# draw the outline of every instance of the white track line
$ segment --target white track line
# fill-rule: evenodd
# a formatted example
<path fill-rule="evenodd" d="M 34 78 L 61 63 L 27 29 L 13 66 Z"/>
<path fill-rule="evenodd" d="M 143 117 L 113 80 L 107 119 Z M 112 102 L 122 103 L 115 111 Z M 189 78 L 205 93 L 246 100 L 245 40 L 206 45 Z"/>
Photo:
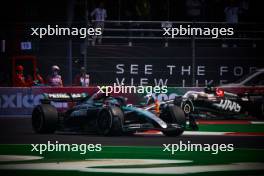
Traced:
<path fill-rule="evenodd" d="M 245 133 L 233 132 L 213 132 L 197 131 L 185 131 L 183 134 L 183 136 L 193 135 L 194 136 L 264 136 L 261 134 L 257 134 L 251 133 L 253 134 L 248 133 L 244 134 Z M 156 132 L 150 133 L 138 132 L 140 133 L 136 133 L 136 135 L 145 136 L 164 136 L 162 132 Z"/>
<path fill-rule="evenodd" d="M 249 123 L 254 124 L 264 124 L 264 121 L 252 121 Z"/>
<path fill-rule="evenodd" d="M 199 136 L 212 135 L 212 136 L 219 135 L 217 136 L 222 135 L 224 135 L 229 132 L 208 132 L 192 131 L 186 131 L 182 134 L 185 135 L 195 135 Z M 157 136 L 155 135 L 162 136 L 163 136 L 163 133 L 161 132 L 145 133 L 143 132 L 139 132 L 135 134 L 137 135 L 152 136 Z"/>
<path fill-rule="evenodd" d="M 185 135 L 202 135 L 200 136 L 207 135 L 214 135 L 212 136 L 217 135 L 224 135 L 229 132 L 210 132 L 196 131 L 186 131 L 182 134 Z"/>

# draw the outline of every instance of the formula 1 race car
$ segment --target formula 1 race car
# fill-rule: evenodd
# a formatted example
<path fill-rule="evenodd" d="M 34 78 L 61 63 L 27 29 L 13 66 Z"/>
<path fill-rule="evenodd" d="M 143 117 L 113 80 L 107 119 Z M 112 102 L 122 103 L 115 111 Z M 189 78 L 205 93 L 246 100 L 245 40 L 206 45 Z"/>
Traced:
<path fill-rule="evenodd" d="M 117 97 L 107 96 L 104 94 L 95 93 L 91 96 L 80 94 L 75 94 L 61 93 L 59 94 L 45 94 L 45 98 L 41 100 L 41 104 L 36 106 L 33 110 L 32 115 L 32 124 L 33 128 L 36 133 L 53 133 L 56 131 L 61 131 L 68 130 L 86 132 L 96 132 L 101 135 L 113 135 L 132 134 L 139 131 L 140 132 L 148 130 L 158 130 L 169 136 L 178 136 L 182 134 L 185 128 L 186 121 L 184 113 L 181 108 L 171 103 L 163 103 L 163 107 L 159 107 L 159 113 L 156 112 L 147 107 L 139 107 L 126 103 L 126 99 L 123 97 Z M 51 102 L 67 102 L 76 102 L 76 104 L 71 108 L 63 112 L 59 112 L 52 104 Z"/>
<path fill-rule="evenodd" d="M 236 118 L 252 116 L 252 117 L 263 118 L 264 116 L 264 94 L 250 93 L 236 94 L 225 91 L 221 88 L 207 87 L 202 91 L 190 91 L 186 92 L 183 96 L 179 97 L 174 100 L 174 103 L 182 108 L 186 115 L 198 117 L 213 118 Z"/>

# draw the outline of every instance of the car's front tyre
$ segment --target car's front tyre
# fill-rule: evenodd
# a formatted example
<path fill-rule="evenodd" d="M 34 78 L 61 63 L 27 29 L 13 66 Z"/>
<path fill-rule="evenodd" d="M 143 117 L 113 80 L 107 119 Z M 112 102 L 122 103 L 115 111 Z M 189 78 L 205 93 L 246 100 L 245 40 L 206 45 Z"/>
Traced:
<path fill-rule="evenodd" d="M 170 104 L 164 108 L 160 116 L 165 122 L 170 123 L 178 124 L 181 128 L 173 130 L 166 131 L 165 129 L 163 132 L 163 134 L 167 136 L 177 136 L 181 135 L 184 131 L 186 124 L 186 118 L 185 114 L 181 108 L 177 106 Z"/>
<path fill-rule="evenodd" d="M 99 111 L 98 116 L 96 120 L 97 126 L 97 130 L 98 134 L 106 136 L 113 135 L 121 135 L 123 131 L 124 115 L 123 111 L 118 107 L 112 106 L 114 107 L 106 107 Z"/>
<path fill-rule="evenodd" d="M 181 134 L 185 131 L 182 129 L 176 129 L 178 130 L 164 131 L 163 130 L 163 134 L 166 136 L 173 137 L 183 135 Z"/>

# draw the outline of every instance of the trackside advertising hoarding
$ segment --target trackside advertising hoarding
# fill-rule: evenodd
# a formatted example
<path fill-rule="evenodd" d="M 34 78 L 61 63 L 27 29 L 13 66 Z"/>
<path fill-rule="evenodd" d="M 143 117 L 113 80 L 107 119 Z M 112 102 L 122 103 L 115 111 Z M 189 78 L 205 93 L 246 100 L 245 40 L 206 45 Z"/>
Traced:
<path fill-rule="evenodd" d="M 11 116 L 18 116 L 31 115 L 33 108 L 40 103 L 40 101 L 43 97 L 43 93 L 86 93 L 90 95 L 100 90 L 96 87 L 83 88 L 81 87 L 72 87 L 56 88 L 44 87 L 22 88 L 15 88 L 5 87 L 0 89 L 0 117 Z M 156 95 L 159 100 L 165 100 L 173 98 L 177 95 L 181 95 L 185 93 L 190 88 L 168 88 L 168 94 L 162 94 Z M 144 101 L 145 94 L 131 94 L 113 94 L 113 96 L 123 96 L 128 98 L 128 103 L 137 104 Z M 68 103 L 61 102 L 57 102 L 53 104 L 59 109 L 64 109 L 68 107 Z"/>
<path fill-rule="evenodd" d="M 2 87 L 0 90 L 0 117 L 13 116 L 24 116 L 31 115 L 33 108 L 40 103 L 40 101 L 43 97 L 43 93 L 86 93 L 90 95 L 100 90 L 96 87 L 82 88 L 84 87 L 68 87 L 60 88 L 42 87 L 22 88 Z M 168 100 L 169 99 L 173 99 L 177 96 L 182 95 L 188 91 L 192 90 L 193 91 L 203 91 L 203 88 L 191 87 L 186 88 L 178 87 L 167 87 L 167 93 L 152 94 L 152 96 L 160 101 Z M 133 104 L 137 105 L 146 101 L 145 95 L 148 93 L 141 94 L 139 93 L 119 93 L 117 94 L 111 94 L 114 96 L 123 96 L 128 98 L 127 102 Z M 256 88 L 250 87 L 252 88 L 248 88 L 227 88 L 227 90 L 236 93 L 242 93 L 246 91 L 249 92 L 264 92 L 264 87 Z M 53 104 L 59 109 L 65 109 L 69 107 L 69 104 L 65 102 L 57 102 Z"/>

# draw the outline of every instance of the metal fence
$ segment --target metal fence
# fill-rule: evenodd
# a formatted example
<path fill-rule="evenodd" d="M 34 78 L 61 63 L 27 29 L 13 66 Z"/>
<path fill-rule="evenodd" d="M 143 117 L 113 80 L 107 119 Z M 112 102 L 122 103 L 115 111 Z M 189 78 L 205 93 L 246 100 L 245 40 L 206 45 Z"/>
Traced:
<path fill-rule="evenodd" d="M 69 27 L 65 22 L 53 22 L 48 24 L 30 23 L 18 24 L 19 33 L 22 35 L 21 41 L 31 41 L 33 44 L 33 49 L 31 53 L 37 56 L 37 57 L 43 65 L 45 74 L 47 74 L 48 66 L 55 64 L 60 64 L 64 71 L 65 82 L 69 85 L 72 83 L 73 77 L 79 70 L 81 66 L 87 67 L 90 57 L 94 57 L 88 52 L 93 51 L 93 47 L 97 48 L 107 46 L 112 46 L 117 49 L 121 46 L 134 47 L 141 46 L 165 48 L 175 47 L 178 48 L 187 48 L 191 49 L 191 64 L 193 69 L 195 69 L 197 58 L 196 50 L 203 47 L 208 48 L 218 48 L 227 47 L 232 48 L 234 47 L 242 49 L 238 51 L 242 51 L 246 48 L 263 48 L 264 32 L 264 24 L 258 23 L 248 23 L 230 24 L 223 22 L 202 22 L 170 21 L 111 21 L 109 20 L 104 22 L 104 28 L 102 38 L 102 44 L 93 46 L 93 37 L 88 37 L 84 39 L 75 36 L 61 37 L 46 37 L 45 40 L 30 36 L 30 27 L 44 27 L 48 25 L 54 26 L 58 25 L 62 27 Z M 234 35 L 226 37 L 222 37 L 212 38 L 212 36 L 189 35 L 187 36 L 176 36 L 173 38 L 163 35 L 164 31 L 163 27 L 169 27 L 176 28 L 181 25 L 185 27 L 206 28 L 217 28 L 230 27 L 234 28 Z M 96 22 L 92 21 L 80 21 L 72 23 L 70 27 L 94 27 Z M 195 71 L 193 70 L 192 73 L 192 85 L 195 86 Z M 99 59 L 105 57 L 99 53 L 96 57 Z M 119 52 L 123 52 L 121 48 Z M 96 70 L 100 72 L 104 70 Z"/>

